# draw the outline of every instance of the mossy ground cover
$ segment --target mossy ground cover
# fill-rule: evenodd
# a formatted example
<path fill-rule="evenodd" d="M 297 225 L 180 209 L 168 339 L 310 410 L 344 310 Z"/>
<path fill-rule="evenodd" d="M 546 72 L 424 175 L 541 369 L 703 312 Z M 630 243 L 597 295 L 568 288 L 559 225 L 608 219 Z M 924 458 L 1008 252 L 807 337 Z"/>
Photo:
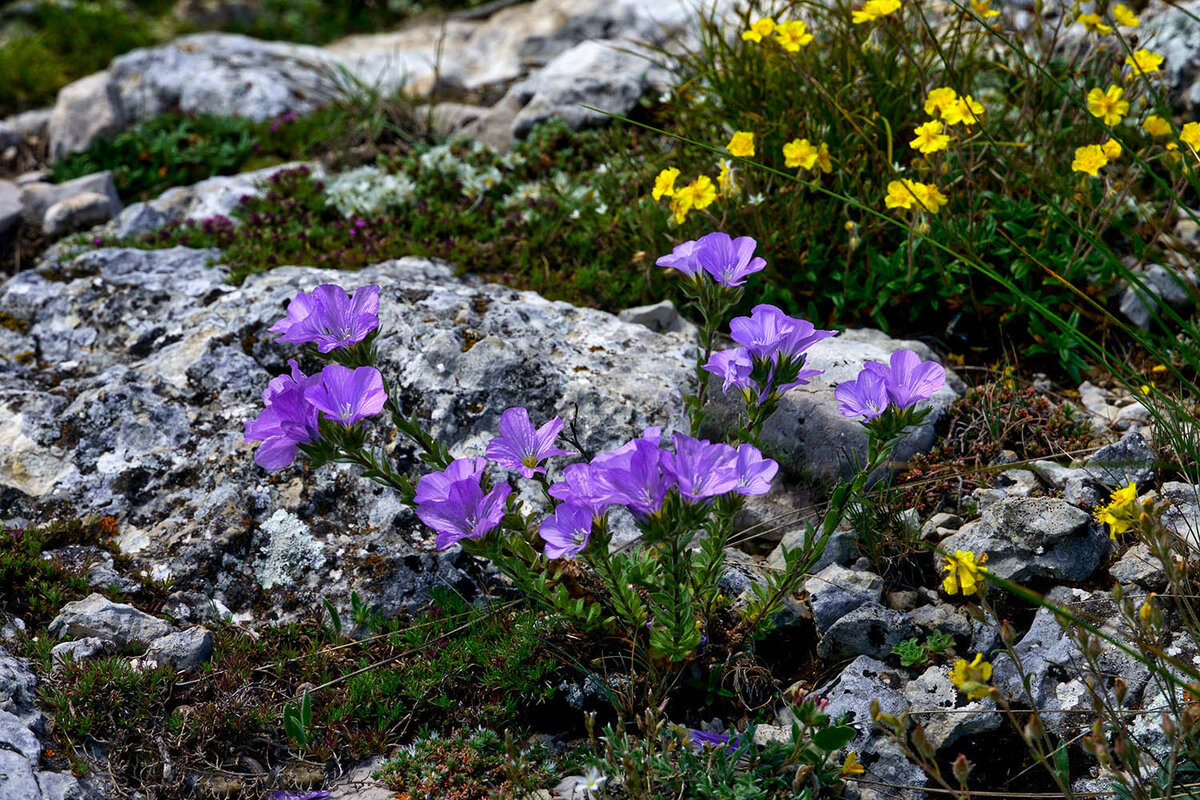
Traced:
<path fill-rule="evenodd" d="M 209 623 L 214 635 L 213 657 L 195 674 L 179 674 L 168 667 L 145 669 L 135 664 L 136 651 L 86 661 L 56 664 L 49 651 L 56 642 L 45 628 L 61 606 L 95 591 L 85 580 L 88 564 L 43 556 L 74 544 L 113 550 L 114 522 L 106 518 L 0 532 L 0 613 L 22 617 L 28 628 L 16 649 L 37 664 L 40 705 L 52 721 L 49 761 L 86 773 L 100 753 L 106 769 L 122 787 L 148 790 L 156 797 L 209 797 L 214 786 L 232 786 L 252 797 L 272 785 L 289 788 L 323 781 L 324 773 L 310 765 L 358 760 L 385 751 L 395 743 L 453 734 L 467 724 L 511 729 L 519 741 L 508 746 L 522 750 L 530 728 L 579 729 L 583 718 L 573 711 L 567 720 L 559 684 L 581 680 L 577 666 L 582 652 L 563 636 L 568 632 L 543 614 L 510 602 L 472 606 L 452 594 L 440 594 L 428 609 L 412 617 L 384 620 L 364 609 L 345 622 L 319 603 L 305 621 L 253 629 L 230 623 Z M 477 770 L 449 780 L 477 786 L 510 780 L 494 761 L 505 748 L 476 740 L 475 750 L 487 754 Z M 286 708 L 298 705 L 305 690 L 311 692 L 312 720 L 299 744 L 282 724 Z M 154 610 L 163 602 L 163 588 L 148 582 L 133 597 L 109 590 L 110 598 Z M 552 755 L 537 748 L 525 781 L 542 774 Z M 399 767 L 395 781 L 404 782 L 405 770 Z"/>

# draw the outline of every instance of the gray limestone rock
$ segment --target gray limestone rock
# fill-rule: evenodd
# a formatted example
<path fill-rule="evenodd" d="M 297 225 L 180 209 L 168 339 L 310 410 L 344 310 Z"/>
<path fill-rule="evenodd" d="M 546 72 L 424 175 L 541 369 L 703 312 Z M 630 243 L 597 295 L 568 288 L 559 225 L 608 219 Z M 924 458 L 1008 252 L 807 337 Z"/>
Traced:
<path fill-rule="evenodd" d="M 895 645 L 906 639 L 920 635 L 920 630 L 906 613 L 885 607 L 876 602 L 868 602 L 840 616 L 824 633 L 817 645 L 817 654 L 826 659 L 864 655 L 881 658 L 890 656 Z"/>
<path fill-rule="evenodd" d="M 51 653 L 56 665 L 71 662 L 78 662 L 111 654 L 116 650 L 111 640 L 94 637 L 86 637 L 73 641 L 63 642 L 51 648 Z"/>
<path fill-rule="evenodd" d="M 807 580 L 804 585 L 818 630 L 826 631 L 836 622 L 850 612 L 868 603 L 880 603 L 885 581 L 879 576 L 869 572 L 848 569 L 836 564 L 832 564 Z"/>
<path fill-rule="evenodd" d="M 1109 567 L 1109 573 L 1113 580 L 1123 585 L 1135 584 L 1151 591 L 1162 591 L 1167 583 L 1167 578 L 1158 560 L 1154 558 L 1147 544 L 1139 542 L 1130 547 L 1118 560 Z"/>
<path fill-rule="evenodd" d="M 1044 498 L 1006 498 L 985 509 L 980 520 L 969 524 L 943 541 L 942 548 L 949 552 L 963 550 L 988 555 L 988 569 L 998 577 L 1017 582 L 1039 579 L 1062 581 L 1084 581 L 1094 572 L 1108 552 L 1110 539 L 1089 514 L 1060 499 Z"/>
<path fill-rule="evenodd" d="M 87 194 L 102 195 L 110 199 L 109 215 L 119 213 L 123 207 L 112 180 L 112 172 L 104 171 L 88 175 L 59 184 L 37 182 L 28 184 L 22 187 L 22 201 L 26 220 L 35 225 L 43 226 L 49 209 L 53 206 L 72 197 Z"/>
<path fill-rule="evenodd" d="M 157 664 L 161 666 L 169 665 L 182 672 L 196 671 L 211 656 L 213 648 L 213 638 L 211 633 L 203 627 L 195 627 L 187 630 L 171 633 L 157 639 L 152 643 L 143 657 L 143 661 Z"/>
<path fill-rule="evenodd" d="M 60 201 L 49 207 L 46 211 L 42 224 L 43 232 L 50 236 L 60 237 L 66 234 L 82 230 L 109 220 L 114 212 L 110 196 L 93 192 L 83 192 Z"/>
<path fill-rule="evenodd" d="M 815 691 L 813 696 L 829 701 L 824 712 L 836 719 L 845 714 L 858 733 L 847 748 L 857 752 L 865 770 L 864 779 L 892 786 L 919 787 L 926 785 L 927 778 L 921 769 L 907 759 L 896 744 L 875 726 L 870 711 L 871 701 L 878 701 L 881 712 L 894 715 L 904 712 L 910 704 L 904 694 L 908 679 L 903 671 L 890 667 L 886 663 L 864 655 L 847 665 L 836 679 Z M 916 800 L 925 793 L 909 789 L 895 790 L 890 788 L 878 790 L 862 783 L 858 788 L 862 798 L 899 798 L 903 800 Z"/>
<path fill-rule="evenodd" d="M 61 90 L 48 121 L 51 160 L 57 161 L 72 153 L 85 150 L 98 139 L 110 137 L 124 129 L 127 120 L 117 84 L 107 72 L 99 72 L 74 82 Z"/>
<path fill-rule="evenodd" d="M 996 730 L 1006 723 L 1000 714 L 995 711 L 995 701 L 988 699 L 967 701 L 950 680 L 946 666 L 930 666 L 920 676 L 905 685 L 904 694 L 915 722 L 923 726 L 928 740 L 938 751 L 950 747 L 960 738 Z"/>
<path fill-rule="evenodd" d="M 1094 453 L 1084 465 L 1084 470 L 1088 472 L 1096 482 L 1110 489 L 1122 488 L 1132 482 L 1144 487 L 1154 480 L 1155 452 L 1143 434 L 1137 431 L 1128 431 L 1119 441 L 1101 448 Z"/>
<path fill-rule="evenodd" d="M 1172 102 L 1193 109 L 1200 108 L 1200 22 L 1196 21 L 1200 13 L 1200 1 L 1191 0 L 1175 5 L 1169 5 L 1147 19 L 1142 28 L 1142 41 L 1138 44 L 1164 56 L 1163 68 L 1172 97 Z"/>
<path fill-rule="evenodd" d="M 84 599 L 66 604 L 49 625 L 49 632 L 61 639 L 68 638 L 95 637 L 110 641 L 119 647 L 143 646 L 171 632 L 171 626 L 166 622 L 126 604 L 113 603 L 101 594 L 93 593 Z"/>
<path fill-rule="evenodd" d="M 20 188 L 13 182 L 6 180 L 0 180 L 0 235 L 3 235 L 20 222 L 23 208 Z"/>
<path fill-rule="evenodd" d="M 1196 486 L 1181 482 L 1174 481 L 1163 484 L 1161 497 L 1169 503 L 1168 509 L 1162 522 L 1175 534 L 1192 543 L 1193 546 L 1200 546 L 1200 495 Z"/>

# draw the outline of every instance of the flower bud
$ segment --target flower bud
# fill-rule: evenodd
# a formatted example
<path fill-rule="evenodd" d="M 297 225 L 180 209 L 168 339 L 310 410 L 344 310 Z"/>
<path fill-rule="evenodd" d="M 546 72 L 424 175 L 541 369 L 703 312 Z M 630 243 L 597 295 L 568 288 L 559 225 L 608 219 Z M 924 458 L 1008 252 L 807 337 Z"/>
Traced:
<path fill-rule="evenodd" d="M 975 765 L 967 759 L 964 754 L 960 753 L 952 765 L 952 773 L 955 778 L 960 784 L 964 784 Z"/>
<path fill-rule="evenodd" d="M 1176 734 L 1177 728 L 1175 722 L 1171 717 L 1169 713 L 1164 713 L 1162 716 L 1162 721 L 1161 726 L 1164 733 L 1168 740 L 1174 739 Z"/>

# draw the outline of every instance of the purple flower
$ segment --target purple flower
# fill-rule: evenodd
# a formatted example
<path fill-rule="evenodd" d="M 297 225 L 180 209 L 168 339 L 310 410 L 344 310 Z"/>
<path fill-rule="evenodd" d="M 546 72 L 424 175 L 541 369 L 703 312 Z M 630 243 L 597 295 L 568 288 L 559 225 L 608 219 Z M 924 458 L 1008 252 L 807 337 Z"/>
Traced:
<path fill-rule="evenodd" d="M 305 398 L 306 391 L 320 381 L 320 376 L 307 376 L 299 369 L 296 360 L 289 360 L 291 374 L 278 376 L 270 381 L 262 396 L 265 407 L 255 419 L 244 424 L 244 442 L 262 442 L 254 456 L 255 463 L 267 470 L 279 470 L 293 463 L 300 444 L 308 444 L 319 438 L 318 430 L 319 412 Z"/>
<path fill-rule="evenodd" d="M 320 382 L 307 388 L 304 394 L 305 399 L 329 418 L 345 426 L 351 426 L 363 419 L 381 413 L 387 398 L 380 373 L 375 367 L 360 367 L 353 369 L 337 364 L 331 364 L 324 367 L 319 377 Z"/>
<path fill-rule="evenodd" d="M 663 473 L 671 479 L 686 502 L 694 503 L 732 491 L 738 486 L 737 451 L 727 444 L 713 444 L 706 440 L 699 440 L 683 434 L 674 434 L 675 453 L 663 452 L 660 459 Z"/>
<path fill-rule="evenodd" d="M 276 790 L 270 794 L 271 800 L 321 800 L 330 797 L 331 793 L 325 790 L 313 791 L 302 791 L 296 792 L 284 790 Z"/>
<path fill-rule="evenodd" d="M 734 753 L 740 745 L 740 737 L 703 731 L 698 729 L 687 729 L 684 743 L 698 750 L 708 747 L 721 748 L 728 753 Z"/>
<path fill-rule="evenodd" d="M 746 277 L 765 268 L 767 262 L 762 258 L 753 256 L 758 242 L 750 237 L 739 237 L 734 239 L 724 232 L 713 232 L 698 239 L 695 257 L 697 263 L 718 283 L 726 287 L 735 288 L 744 284 Z"/>
<path fill-rule="evenodd" d="M 503 412 L 498 426 L 499 436 L 492 439 L 487 446 L 486 453 L 488 458 L 506 468 L 517 472 L 526 478 L 531 478 L 538 472 L 545 473 L 545 468 L 538 465 L 547 457 L 553 456 L 574 455 L 571 451 L 554 447 L 554 441 L 565 425 L 562 419 L 556 416 L 537 429 L 533 427 L 527 409 L 515 406 Z"/>
<path fill-rule="evenodd" d="M 365 340 L 370 333 L 378 328 L 379 289 L 377 285 L 360 286 L 351 297 L 342 287 L 332 284 L 322 284 L 314 289 L 311 295 L 301 292 L 289 303 L 287 316 L 271 327 L 269 331 L 282 334 L 277 341 L 299 344 L 315 343 L 322 354 L 336 349 L 347 348 Z"/>
<path fill-rule="evenodd" d="M 723 379 L 723 393 L 727 394 L 730 387 L 734 386 L 747 393 L 751 392 L 754 386 L 751 376 L 753 369 L 753 363 L 748 348 L 736 347 L 713 353 L 702 368 Z"/>
<path fill-rule="evenodd" d="M 548 493 L 566 504 L 588 507 L 595 519 L 602 517 L 613 500 L 614 488 L 606 478 L 605 472 L 594 464 L 575 463 L 564 468 L 562 479 L 549 487 Z"/>
<path fill-rule="evenodd" d="M 887 396 L 890 402 L 900 409 L 908 408 L 931 397 L 945 385 L 945 370 L 941 365 L 931 361 L 923 361 L 914 351 L 903 349 L 892 354 L 890 358 L 890 367 L 877 362 L 867 362 L 862 369 L 878 375 L 884 380 Z"/>
<path fill-rule="evenodd" d="M 441 479 L 433 479 L 425 492 L 425 501 L 417 501 L 417 516 L 437 533 L 436 548 L 441 551 L 464 538 L 477 540 L 498 526 L 505 513 L 505 503 L 512 490 L 507 483 L 498 484 L 485 494 L 481 484 L 482 470 L 459 467 L 459 472 L 466 471 L 465 477 L 455 479 L 450 473 L 457 461 L 443 474 Z M 418 488 L 419 494 L 429 476 L 421 478 Z M 435 495 L 438 499 L 428 499 Z"/>
<path fill-rule="evenodd" d="M 773 361 L 782 356 L 793 358 L 800 355 L 814 344 L 822 340 L 836 335 L 836 331 L 815 329 L 812 323 L 805 320 L 791 317 L 774 305 L 761 304 L 754 307 L 750 317 L 737 317 L 730 321 L 731 338 L 738 344 L 746 347 L 753 358 L 764 361 Z"/>
<path fill-rule="evenodd" d="M 671 482 L 664 476 L 660 467 L 660 450 L 658 445 L 646 438 L 639 438 L 632 441 L 614 453 L 608 453 L 602 462 L 600 455 L 592 462 L 601 472 L 601 478 L 612 486 L 612 501 L 617 504 L 624 505 L 637 515 L 652 515 L 660 511 Z"/>
<path fill-rule="evenodd" d="M 840 402 L 839 409 L 844 417 L 861 417 L 867 421 L 880 416 L 890 403 L 884 377 L 873 371 L 863 369 L 854 380 L 842 383 L 834 390 L 835 398 Z"/>
<path fill-rule="evenodd" d="M 737 485 L 733 491 L 739 494 L 749 496 L 766 494 L 771 489 L 771 482 L 779 468 L 778 463 L 771 459 L 764 458 L 759 450 L 751 444 L 743 444 L 737 447 L 736 467 Z"/>
<path fill-rule="evenodd" d="M 545 542 L 544 552 L 548 559 L 574 558 L 586 547 L 592 530 L 593 518 L 592 510 L 587 506 L 564 503 L 558 506 L 554 514 L 543 521 L 539 528 L 539 535 Z"/>
<path fill-rule="evenodd" d="M 444 471 L 427 473 L 419 479 L 414 499 L 415 503 L 419 505 L 431 502 L 446 501 L 449 497 L 450 486 L 456 482 L 466 480 L 480 481 L 487 464 L 485 458 L 461 458 L 453 461 Z"/>
<path fill-rule="evenodd" d="M 696 257 L 701 243 L 696 240 L 690 240 L 674 247 L 672 253 L 658 258 L 656 264 L 663 267 L 675 269 L 691 277 L 698 276 L 702 268 Z"/>

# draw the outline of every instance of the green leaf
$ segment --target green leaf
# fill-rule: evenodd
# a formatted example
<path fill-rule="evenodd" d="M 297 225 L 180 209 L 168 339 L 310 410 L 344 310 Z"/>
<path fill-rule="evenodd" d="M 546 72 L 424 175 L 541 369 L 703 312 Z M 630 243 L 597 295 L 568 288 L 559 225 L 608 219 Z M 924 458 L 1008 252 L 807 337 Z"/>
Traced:
<path fill-rule="evenodd" d="M 834 752 L 844 747 L 855 738 L 856 732 L 853 727 L 844 725 L 825 728 L 813 734 L 812 740 L 815 745 L 826 752 Z"/>

